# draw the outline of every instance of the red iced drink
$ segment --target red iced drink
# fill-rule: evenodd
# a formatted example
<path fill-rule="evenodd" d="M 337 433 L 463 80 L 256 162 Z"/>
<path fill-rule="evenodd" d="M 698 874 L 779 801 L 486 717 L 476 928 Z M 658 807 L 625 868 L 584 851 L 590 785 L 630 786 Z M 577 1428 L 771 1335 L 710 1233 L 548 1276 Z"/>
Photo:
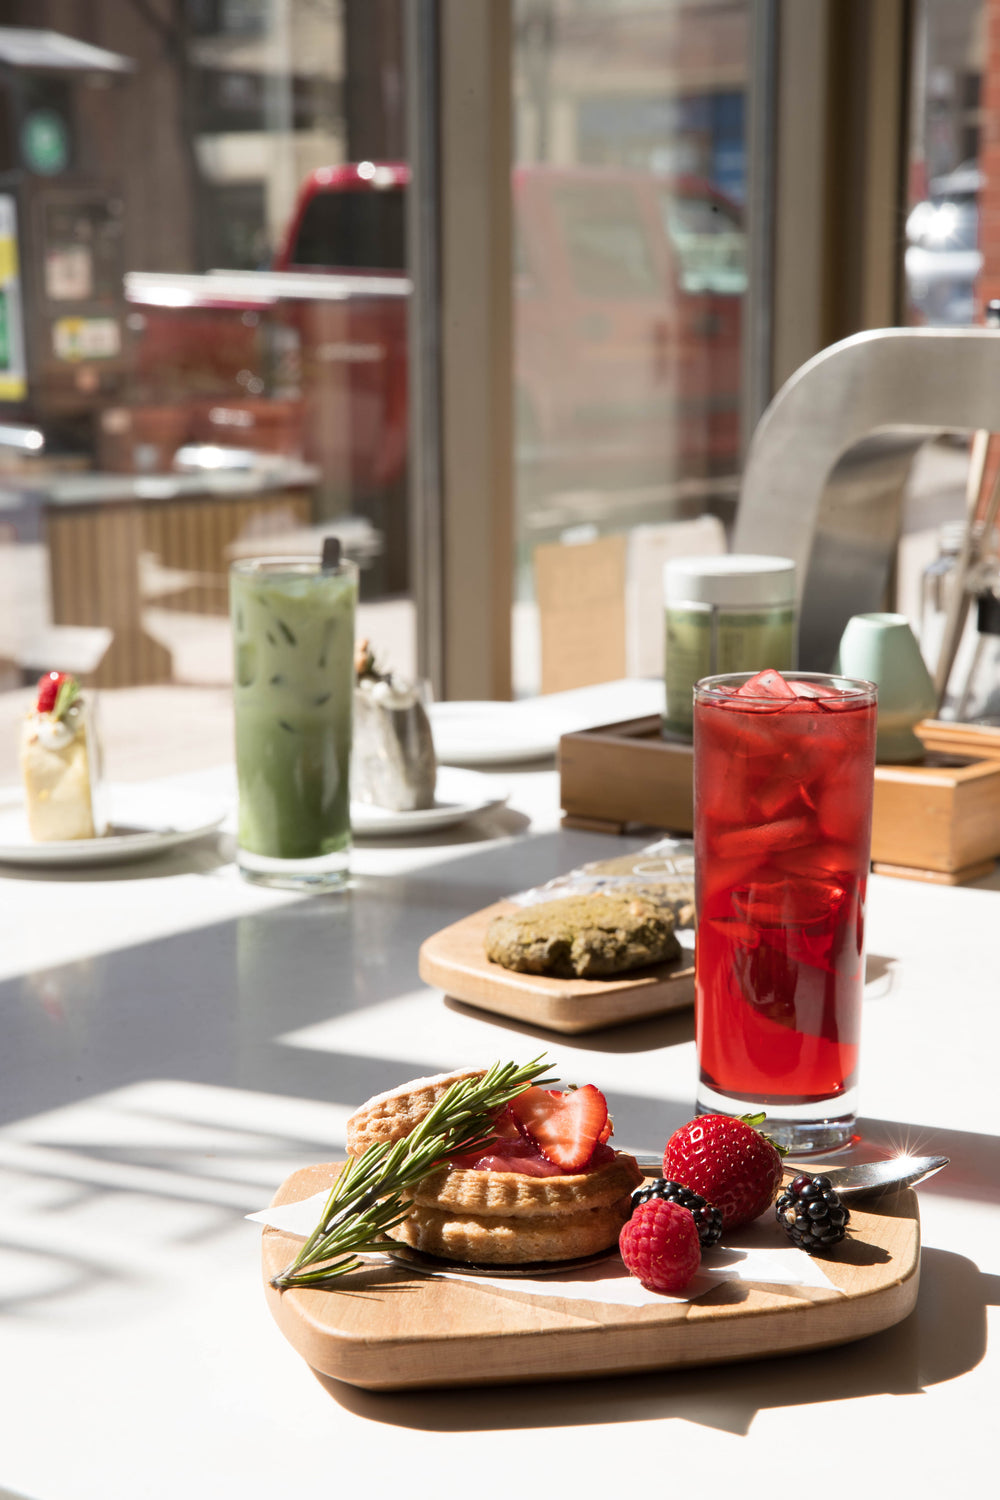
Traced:
<path fill-rule="evenodd" d="M 696 896 L 698 915 L 696 962 L 696 1030 L 700 1069 L 699 1108 L 740 1114 L 754 1104 L 766 1110 L 770 1133 L 801 1151 L 838 1145 L 848 1138 L 853 1120 L 864 960 L 864 910 L 870 847 L 877 697 L 873 684 L 805 672 L 787 680 L 771 671 L 706 679 L 696 687 L 694 718 Z"/>

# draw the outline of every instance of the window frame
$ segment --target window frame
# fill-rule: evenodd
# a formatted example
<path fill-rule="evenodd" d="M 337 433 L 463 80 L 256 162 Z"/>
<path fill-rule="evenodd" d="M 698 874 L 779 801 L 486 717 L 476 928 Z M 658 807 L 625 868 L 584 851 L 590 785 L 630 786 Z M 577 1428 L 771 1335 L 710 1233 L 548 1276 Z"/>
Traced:
<path fill-rule="evenodd" d="M 507 698 L 511 695 L 511 619 L 513 584 L 513 313 L 511 81 L 513 0 L 471 6 L 467 0 L 409 0 L 406 13 L 409 150 L 415 188 L 408 196 L 408 234 L 414 290 L 410 328 L 411 512 L 419 665 L 440 697 Z M 826 346 L 856 331 L 898 324 L 901 309 L 903 216 L 913 0 L 753 0 L 747 78 L 748 229 L 743 358 L 744 448 L 772 396 L 799 367 Z"/>

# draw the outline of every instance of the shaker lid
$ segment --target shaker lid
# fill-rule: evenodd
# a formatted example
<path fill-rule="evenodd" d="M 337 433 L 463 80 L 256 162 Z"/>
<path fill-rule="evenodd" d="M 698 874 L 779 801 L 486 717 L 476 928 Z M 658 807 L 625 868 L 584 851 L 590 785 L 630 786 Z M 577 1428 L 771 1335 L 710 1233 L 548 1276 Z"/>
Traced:
<path fill-rule="evenodd" d="M 723 554 L 714 556 L 700 556 L 677 558 L 665 563 L 663 572 L 665 601 L 668 605 L 686 602 L 740 606 L 793 604 L 795 597 L 795 563 L 790 559 L 774 556 L 750 554 Z"/>

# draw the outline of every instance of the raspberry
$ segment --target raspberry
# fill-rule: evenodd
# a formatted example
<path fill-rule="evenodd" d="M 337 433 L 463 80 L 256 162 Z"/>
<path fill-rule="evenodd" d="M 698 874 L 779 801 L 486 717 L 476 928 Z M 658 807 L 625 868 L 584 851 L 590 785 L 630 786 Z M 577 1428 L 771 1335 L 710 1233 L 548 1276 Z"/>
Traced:
<path fill-rule="evenodd" d="M 620 1232 L 619 1247 L 626 1268 L 650 1290 L 666 1293 L 678 1293 L 688 1284 L 700 1265 L 701 1250 L 694 1218 L 688 1210 L 673 1202 L 655 1198 L 639 1205 Z"/>
<path fill-rule="evenodd" d="M 655 1198 L 676 1203 L 690 1211 L 695 1221 L 700 1244 L 704 1248 L 710 1248 L 720 1240 L 723 1230 L 722 1211 L 715 1206 L 707 1203 L 705 1198 L 679 1183 L 658 1178 L 635 1190 L 632 1194 L 633 1212 L 641 1204 Z"/>

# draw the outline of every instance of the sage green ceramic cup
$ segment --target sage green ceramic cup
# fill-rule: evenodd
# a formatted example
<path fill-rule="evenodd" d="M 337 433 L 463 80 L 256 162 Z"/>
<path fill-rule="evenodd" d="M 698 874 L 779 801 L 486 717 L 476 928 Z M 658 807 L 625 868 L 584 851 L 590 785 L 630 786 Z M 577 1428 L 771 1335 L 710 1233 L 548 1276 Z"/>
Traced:
<path fill-rule="evenodd" d="M 937 699 L 932 678 L 921 654 L 919 645 L 906 617 L 900 614 L 876 612 L 852 616 L 843 632 L 833 669 L 837 673 L 874 682 L 878 685 L 878 720 L 876 759 L 878 763 L 913 763 L 923 758 L 925 748 L 913 730 L 920 720 L 936 715 Z"/>

